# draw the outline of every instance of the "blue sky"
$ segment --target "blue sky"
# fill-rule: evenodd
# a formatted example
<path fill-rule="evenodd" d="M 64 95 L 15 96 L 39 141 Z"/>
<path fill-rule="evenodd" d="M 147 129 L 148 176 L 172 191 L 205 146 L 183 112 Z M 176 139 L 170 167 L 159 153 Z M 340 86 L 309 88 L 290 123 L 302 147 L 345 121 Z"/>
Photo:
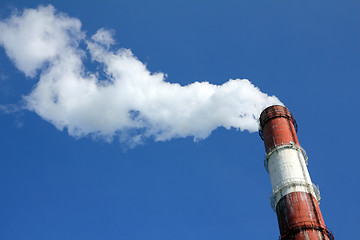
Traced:
<path fill-rule="evenodd" d="M 257 134 L 219 127 L 207 138 L 195 142 L 193 137 L 176 138 L 166 141 L 155 141 L 153 137 L 143 139 L 142 143 L 133 148 L 116 137 L 110 142 L 96 136 L 70 136 L 66 129 L 60 131 L 42 116 L 28 110 L 8 111 L 10 106 L 20 106 L 23 102 L 22 96 L 29 96 L 39 79 L 39 72 L 30 78 L 19 70 L 0 47 L 0 103 L 3 109 L 0 115 L 1 130 L 0 187 L 2 196 L 0 200 L 0 239 L 122 239 L 126 240 L 177 239 L 277 239 L 279 235 L 276 216 L 269 204 L 271 188 L 269 177 L 263 166 L 264 150 L 263 143 Z M 248 79 L 264 93 L 277 96 L 294 114 L 299 126 L 298 138 L 309 157 L 309 172 L 314 183 L 319 185 L 322 198 L 320 206 L 326 224 L 338 239 L 352 239 L 357 237 L 360 183 L 357 143 L 359 112 L 358 90 L 359 86 L 360 38 L 360 3 L 356 1 L 222 1 L 69 1 L 4 1 L 0 2 L 0 17 L 3 21 L 15 11 L 51 4 L 59 11 L 79 20 L 88 39 L 100 29 L 113 30 L 115 42 L 111 49 L 128 48 L 152 72 L 167 73 L 166 81 L 184 86 L 197 81 L 220 85 L 231 79 Z M 85 59 L 84 64 L 89 71 L 97 71 L 100 65 Z M 79 47 L 85 49 L 83 41 Z"/>

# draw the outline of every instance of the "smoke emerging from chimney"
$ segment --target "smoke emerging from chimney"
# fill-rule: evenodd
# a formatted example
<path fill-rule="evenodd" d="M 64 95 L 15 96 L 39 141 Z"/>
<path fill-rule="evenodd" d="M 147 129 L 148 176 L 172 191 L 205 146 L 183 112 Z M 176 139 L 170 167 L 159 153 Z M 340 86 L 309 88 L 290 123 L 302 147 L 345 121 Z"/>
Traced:
<path fill-rule="evenodd" d="M 241 130 L 257 131 L 257 119 L 261 111 L 267 106 L 281 103 L 276 97 L 266 95 L 246 79 L 233 79 L 221 85 L 214 85 L 207 82 L 197 82 L 184 86 L 167 82 L 165 73 L 151 73 L 142 62 L 137 59 L 129 49 L 113 50 L 113 32 L 101 28 L 89 38 L 81 28 L 81 22 L 55 10 L 53 6 L 41 6 L 36 9 L 26 9 L 20 13 L 16 13 L 0 22 L 0 43 L 4 48 L 8 56 L 25 75 L 38 80 L 32 92 L 23 97 L 26 109 L 33 111 L 60 130 L 66 129 L 71 136 L 78 137 L 90 136 L 102 138 L 110 142 L 115 136 L 130 146 L 136 146 L 148 138 L 160 141 L 189 136 L 197 140 L 207 138 L 215 128 L 222 127 L 227 129 L 234 128 Z M 89 71 L 83 63 L 89 55 L 97 67 L 97 71 Z"/>

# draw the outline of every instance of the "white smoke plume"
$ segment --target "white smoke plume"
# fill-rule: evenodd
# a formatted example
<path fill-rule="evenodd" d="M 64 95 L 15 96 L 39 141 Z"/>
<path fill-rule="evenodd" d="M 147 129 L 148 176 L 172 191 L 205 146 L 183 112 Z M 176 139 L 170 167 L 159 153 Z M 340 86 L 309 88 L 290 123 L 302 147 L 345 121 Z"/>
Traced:
<path fill-rule="evenodd" d="M 129 49 L 112 50 L 114 32 L 100 28 L 93 36 L 88 37 L 82 29 L 80 20 L 68 16 L 57 11 L 52 5 L 40 6 L 36 9 L 26 9 L 19 13 L 15 13 L 5 20 L 0 21 L 0 43 L 4 48 L 8 56 L 26 76 L 39 79 L 31 93 L 24 97 L 27 109 L 35 112 L 44 119 L 50 122 L 60 130 L 66 129 L 71 136 L 78 137 L 90 136 L 103 138 L 110 141 L 116 137 L 134 146 L 149 137 L 159 142 L 175 138 L 192 136 L 195 140 L 207 138 L 215 128 L 222 127 L 227 129 L 234 128 L 252 132 L 257 130 L 257 119 L 261 111 L 267 106 L 282 103 L 274 96 L 269 96 L 263 93 L 249 81 L 245 79 L 230 80 L 222 85 L 214 85 L 207 82 L 197 82 L 184 86 L 167 82 L 163 73 L 151 73 L 142 62 L 137 59 Z M 104 74 L 88 71 L 84 63 L 88 53 Z M 86 46 L 81 48 L 81 43 Z"/>

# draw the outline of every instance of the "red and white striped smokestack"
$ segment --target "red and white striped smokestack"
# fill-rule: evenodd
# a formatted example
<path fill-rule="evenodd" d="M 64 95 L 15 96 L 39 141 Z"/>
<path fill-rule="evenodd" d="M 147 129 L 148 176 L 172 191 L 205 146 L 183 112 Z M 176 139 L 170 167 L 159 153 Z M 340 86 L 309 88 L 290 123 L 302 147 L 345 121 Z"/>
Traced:
<path fill-rule="evenodd" d="M 265 164 L 266 170 L 269 172 L 272 186 L 272 192 L 271 203 L 273 208 L 277 214 L 281 240 L 330 240 L 334 239 L 332 233 L 326 228 L 319 206 L 320 195 L 317 187 L 312 182 L 307 167 L 307 157 L 305 152 L 300 145 L 297 136 L 297 125 L 295 119 L 286 107 L 275 105 L 267 108 L 260 114 L 260 128 L 259 133 L 264 141 L 266 153 Z"/>

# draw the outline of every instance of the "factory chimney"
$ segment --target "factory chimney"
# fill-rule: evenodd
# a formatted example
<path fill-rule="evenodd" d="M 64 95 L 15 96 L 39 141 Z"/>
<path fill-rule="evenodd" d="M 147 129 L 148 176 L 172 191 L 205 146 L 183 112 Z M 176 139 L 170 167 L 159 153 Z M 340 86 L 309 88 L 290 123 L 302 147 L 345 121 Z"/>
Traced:
<path fill-rule="evenodd" d="M 260 115 L 260 126 L 259 133 L 265 144 L 266 155 L 264 163 L 266 169 L 270 175 L 272 189 L 271 204 L 277 215 L 281 240 L 333 240 L 334 238 L 332 233 L 325 225 L 319 206 L 320 195 L 318 189 L 312 182 L 306 165 L 308 160 L 306 153 L 300 145 L 297 136 L 297 125 L 294 118 L 287 108 L 277 105 L 266 108 Z"/>

